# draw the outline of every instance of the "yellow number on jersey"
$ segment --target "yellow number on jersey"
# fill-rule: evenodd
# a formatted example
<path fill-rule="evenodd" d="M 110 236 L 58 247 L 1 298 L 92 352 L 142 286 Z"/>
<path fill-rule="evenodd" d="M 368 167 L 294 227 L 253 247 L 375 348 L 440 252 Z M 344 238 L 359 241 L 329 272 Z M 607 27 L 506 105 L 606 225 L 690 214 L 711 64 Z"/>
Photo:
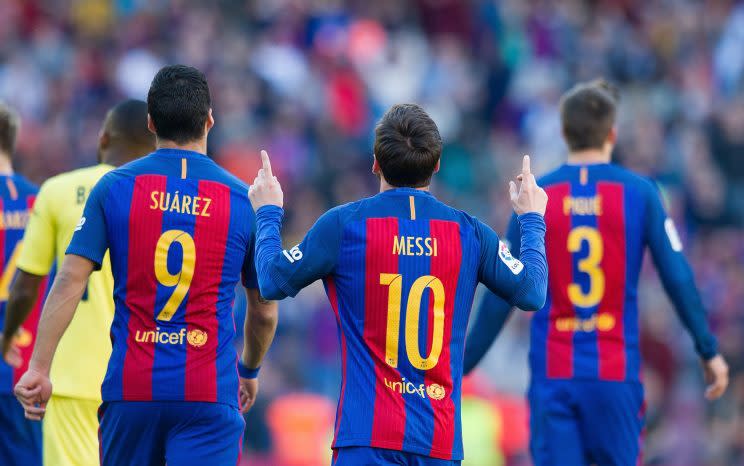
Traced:
<path fill-rule="evenodd" d="M 601 300 L 605 291 L 605 276 L 600 264 L 603 257 L 603 242 L 601 236 L 598 231 L 594 228 L 586 226 L 580 226 L 571 230 L 568 236 L 567 243 L 567 248 L 569 252 L 576 253 L 580 251 L 582 242 L 586 241 L 589 247 L 587 257 L 578 262 L 578 270 L 589 275 L 590 281 L 589 291 L 585 294 L 580 285 L 576 283 L 569 284 L 568 289 L 568 296 L 572 303 L 577 306 L 586 308 L 596 306 Z"/>
<path fill-rule="evenodd" d="M 158 320 L 169 321 L 173 316 L 188 292 L 194 275 L 196 256 L 195 244 L 193 239 L 187 232 L 180 230 L 168 230 L 161 235 L 156 246 L 154 262 L 155 275 L 160 284 L 167 287 L 175 287 L 170 297 L 157 317 Z M 182 248 L 182 261 L 179 272 L 172 275 L 168 269 L 168 254 L 173 242 L 178 242 Z"/>
<path fill-rule="evenodd" d="M 445 291 L 441 280 L 430 275 L 420 277 L 413 283 L 410 291 L 406 308 L 405 336 L 406 352 L 409 360 L 414 367 L 423 370 L 429 370 L 436 366 L 443 347 Z M 402 294 L 402 274 L 380 274 L 380 284 L 389 286 L 386 343 L 386 363 L 394 368 L 398 366 L 398 345 L 400 330 L 400 318 Z M 433 307 L 434 320 L 433 325 L 432 347 L 429 355 L 425 358 L 421 356 L 419 341 L 420 309 L 423 294 L 427 288 L 432 290 L 434 302 Z"/>
<path fill-rule="evenodd" d="M 10 286 L 16 273 L 17 268 L 16 264 L 21 249 L 22 241 L 18 241 L 10 257 L 0 280 L 0 302 L 6 302 L 9 296 Z"/>

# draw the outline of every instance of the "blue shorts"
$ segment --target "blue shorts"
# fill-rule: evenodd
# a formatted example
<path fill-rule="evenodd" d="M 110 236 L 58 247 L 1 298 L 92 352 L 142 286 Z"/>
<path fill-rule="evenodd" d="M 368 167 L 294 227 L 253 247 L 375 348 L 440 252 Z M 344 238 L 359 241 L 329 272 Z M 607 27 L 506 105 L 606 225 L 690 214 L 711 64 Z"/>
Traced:
<path fill-rule="evenodd" d="M 641 436 L 644 424 L 644 394 L 642 384 L 634 382 L 612 382 L 588 380 L 533 380 L 529 392 L 530 416 L 530 449 L 535 466 L 571 465 L 634 466 L 638 464 L 641 454 Z"/>
<path fill-rule="evenodd" d="M 13 395 L 0 395 L 0 465 L 17 466 L 42 466 L 42 423 L 38 421 L 30 421 L 25 418 L 22 406 Z"/>
<path fill-rule="evenodd" d="M 343 447 L 334 449 L 333 456 L 332 466 L 459 466 L 461 462 L 457 461 L 438 459 L 406 452 L 378 448 L 366 447 Z"/>
<path fill-rule="evenodd" d="M 115 402 L 104 402 L 99 410 L 100 430 L 101 466 L 165 466 L 209 465 L 220 466 L 235 466 L 240 458 L 245 422 L 240 412 L 234 407 L 222 404 L 203 402 L 144 402 L 119 401 Z"/>

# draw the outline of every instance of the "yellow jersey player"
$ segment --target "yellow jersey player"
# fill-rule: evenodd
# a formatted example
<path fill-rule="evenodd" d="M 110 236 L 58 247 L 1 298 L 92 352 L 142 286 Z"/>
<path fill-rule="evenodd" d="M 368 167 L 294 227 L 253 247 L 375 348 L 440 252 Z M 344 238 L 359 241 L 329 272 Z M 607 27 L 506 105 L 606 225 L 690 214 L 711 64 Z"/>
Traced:
<path fill-rule="evenodd" d="M 88 194 L 101 177 L 118 166 L 152 152 L 155 147 L 155 137 L 147 130 L 147 104 L 137 100 L 127 100 L 117 105 L 107 113 L 99 138 L 98 165 L 61 174 L 46 181 L 41 188 L 24 239 L 24 246 L 17 261 L 18 274 L 11 288 L 3 334 L 3 356 L 12 364 L 18 362 L 19 353 L 12 343 L 12 338 L 35 304 L 42 282 L 56 263 L 61 263 L 74 231 L 80 228 L 79 224 Z M 99 464 L 97 411 L 101 401 L 101 385 L 111 351 L 109 332 L 114 313 L 112 271 L 107 257 L 100 272 L 92 275 L 74 318 L 60 343 L 51 370 L 54 390 L 44 422 L 43 435 L 44 464 L 58 466 L 86 466 Z"/>

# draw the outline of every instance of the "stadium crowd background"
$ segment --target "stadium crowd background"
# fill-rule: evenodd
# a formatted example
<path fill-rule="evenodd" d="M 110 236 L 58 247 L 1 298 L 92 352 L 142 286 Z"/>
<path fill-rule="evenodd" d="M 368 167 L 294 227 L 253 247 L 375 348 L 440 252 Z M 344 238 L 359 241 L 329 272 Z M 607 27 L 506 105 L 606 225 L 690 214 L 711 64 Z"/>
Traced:
<path fill-rule="evenodd" d="M 37 183 L 61 171 L 94 163 L 97 135 L 105 110 L 122 97 L 144 98 L 152 76 L 163 63 L 183 62 L 204 69 L 210 82 L 216 125 L 209 138 L 211 156 L 248 182 L 257 171 L 259 148 L 267 148 L 287 196 L 286 245 L 295 244 L 325 208 L 375 193 L 376 181 L 371 174 L 371 128 L 385 109 L 394 102 L 415 101 L 423 104 L 439 124 L 445 143 L 441 173 L 436 177 L 435 193 L 445 201 L 479 216 L 501 231 L 510 215 L 505 180 L 517 170 L 522 153 L 531 153 L 540 174 L 558 165 L 566 154 L 559 132 L 557 105 L 560 94 L 578 80 L 604 76 L 621 85 L 619 163 L 659 180 L 682 234 L 724 355 L 732 367 L 732 384 L 724 399 L 712 405 L 704 402 L 700 365 L 650 265 L 646 265 L 640 289 L 648 412 L 645 459 L 649 465 L 744 465 L 744 114 L 744 4 L 730 0 L 601 1 L 387 0 L 217 0 L 4 0 L 0 2 L 0 97 L 19 109 L 23 120 L 17 163 L 19 170 Z M 335 322 L 320 284 L 281 304 L 279 331 L 262 373 L 260 400 L 248 417 L 245 460 L 256 465 L 311 465 L 327 463 L 330 432 L 341 377 Z M 510 323 L 478 373 L 468 381 L 464 408 L 467 465 L 527 465 L 525 412 L 521 397 L 527 382 L 528 319 L 520 316 Z"/>

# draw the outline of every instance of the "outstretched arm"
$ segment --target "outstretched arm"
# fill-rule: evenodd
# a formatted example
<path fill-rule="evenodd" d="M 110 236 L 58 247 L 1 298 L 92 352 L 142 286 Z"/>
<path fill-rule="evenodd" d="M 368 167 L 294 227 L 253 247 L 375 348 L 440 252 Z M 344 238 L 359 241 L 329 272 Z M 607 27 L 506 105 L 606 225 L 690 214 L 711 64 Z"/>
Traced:
<path fill-rule="evenodd" d="M 694 341 L 695 348 L 703 363 L 709 385 L 706 391 L 706 398 L 715 399 L 722 395 L 728 385 L 728 368 L 722 357 L 718 353 L 717 342 L 711 331 L 707 321 L 707 314 L 696 286 L 691 268 L 682 251 L 682 245 L 673 222 L 666 214 L 657 192 L 653 190 L 647 201 L 648 215 L 646 226 L 646 241 L 659 274 L 664 288 L 671 300 L 682 323 Z"/>
<path fill-rule="evenodd" d="M 266 151 L 261 152 L 263 166 L 250 189 L 249 196 L 253 207 L 256 212 L 256 250 L 255 257 L 259 288 L 263 297 L 269 299 L 282 299 L 288 296 L 294 296 L 305 286 L 328 275 L 335 266 L 338 249 L 338 219 L 336 211 L 332 210 L 323 215 L 311 229 L 300 244 L 288 250 L 283 250 L 281 244 L 281 224 L 283 216 L 283 195 L 279 181 L 272 175 L 270 162 Z"/>
<path fill-rule="evenodd" d="M 39 323 L 36 342 L 30 362 L 28 371 L 22 376 L 15 388 L 15 394 L 24 407 L 27 418 L 40 421 L 44 414 L 46 403 L 51 395 L 51 383 L 49 379 L 49 373 L 52 361 L 59 341 L 72 320 L 79 302 L 85 290 L 89 276 L 93 272 L 95 264 L 88 259 L 74 255 L 67 255 L 57 275 L 43 310 Z"/>

